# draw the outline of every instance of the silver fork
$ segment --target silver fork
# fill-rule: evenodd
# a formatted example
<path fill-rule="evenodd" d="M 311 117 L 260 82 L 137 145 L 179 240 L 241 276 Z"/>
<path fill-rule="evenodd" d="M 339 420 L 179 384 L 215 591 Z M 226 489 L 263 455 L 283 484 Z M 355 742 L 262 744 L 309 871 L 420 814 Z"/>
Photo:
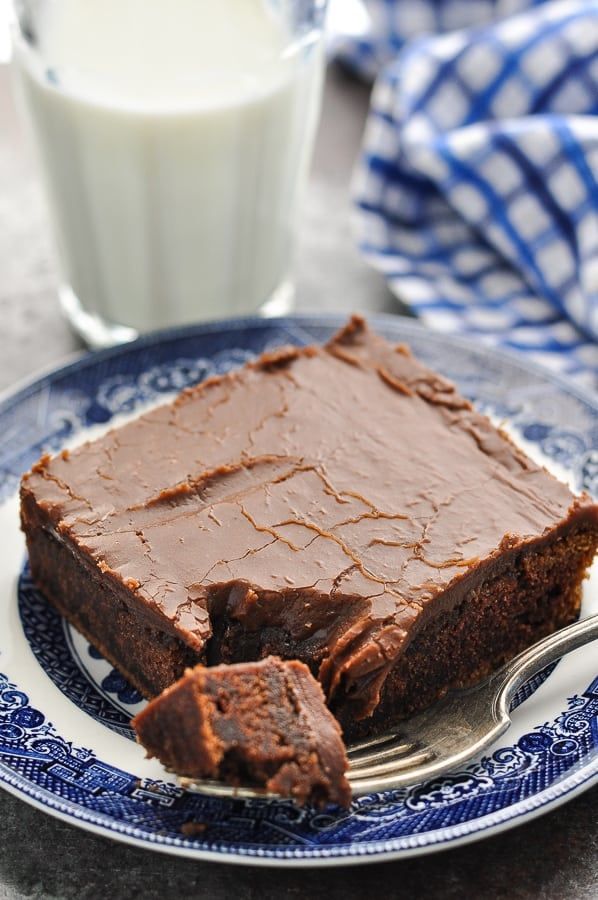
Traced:
<path fill-rule="evenodd" d="M 457 768 L 479 754 L 502 735 L 510 724 L 510 704 L 517 690 L 534 675 L 566 654 L 598 638 L 598 615 L 593 615 L 553 634 L 524 651 L 483 682 L 471 688 L 452 691 L 430 708 L 401 722 L 391 731 L 349 746 L 347 750 L 350 765 L 347 775 L 354 796 L 403 787 L 434 778 Z M 233 787 L 217 782 L 179 778 L 180 785 L 189 790 L 224 797 L 261 798 L 274 796 L 248 786 Z"/>

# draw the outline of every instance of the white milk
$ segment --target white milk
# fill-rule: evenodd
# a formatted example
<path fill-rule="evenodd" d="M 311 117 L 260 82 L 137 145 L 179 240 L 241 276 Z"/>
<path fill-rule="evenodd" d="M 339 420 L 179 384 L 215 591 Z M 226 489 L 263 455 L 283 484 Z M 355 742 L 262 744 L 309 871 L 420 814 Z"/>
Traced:
<path fill-rule="evenodd" d="M 320 46 L 292 48 L 288 31 L 260 0 L 48 0 L 37 31 L 34 51 L 18 41 L 15 54 L 41 155 L 64 278 L 88 312 L 139 329 L 256 310 L 287 276 L 290 259 L 290 239 L 298 192 L 305 177 L 317 116 L 321 69 Z"/>

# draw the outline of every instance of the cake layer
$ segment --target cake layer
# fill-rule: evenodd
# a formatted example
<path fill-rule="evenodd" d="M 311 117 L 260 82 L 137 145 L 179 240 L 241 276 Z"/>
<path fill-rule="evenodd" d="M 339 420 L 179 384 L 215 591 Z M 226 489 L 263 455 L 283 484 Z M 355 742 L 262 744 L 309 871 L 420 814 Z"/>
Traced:
<path fill-rule="evenodd" d="M 598 539 L 598 509 L 587 496 L 578 497 L 529 458 L 457 393 L 453 385 L 415 361 L 406 348 L 391 346 L 356 318 L 324 348 L 285 349 L 184 392 L 178 399 L 70 453 L 44 459 L 22 480 L 23 526 L 28 537 L 33 575 L 52 601 L 82 628 L 147 695 L 158 692 L 194 658 L 211 662 L 276 653 L 305 660 L 319 677 L 334 712 L 348 724 L 372 717 L 381 701 L 388 714 L 414 702 L 403 663 L 435 634 L 441 639 L 449 622 L 454 659 L 460 650 L 464 662 L 445 667 L 447 678 L 460 683 L 481 671 L 477 655 L 459 637 L 474 634 L 473 622 L 495 629 L 488 666 L 576 614 L 583 571 L 593 557 Z M 143 627 L 132 666 L 124 643 L 95 617 L 79 615 L 80 605 L 92 606 L 99 582 L 105 595 Z M 62 566 L 81 572 L 79 597 L 62 598 Z M 422 698 L 442 692 L 441 665 Z M 493 584 L 501 584 L 502 605 L 490 598 Z M 558 556 L 570 560 L 565 567 L 550 564 Z M 162 659 L 155 632 L 164 634 Z M 522 626 L 527 610 L 534 620 Z"/>
<path fill-rule="evenodd" d="M 132 722 L 139 740 L 148 752 L 176 774 L 196 779 L 212 779 L 235 785 L 251 786 L 294 799 L 300 803 L 350 805 L 351 791 L 345 776 L 348 764 L 339 726 L 327 708 L 321 687 L 303 663 L 268 657 L 260 662 L 207 668 L 200 666 L 188 670 L 183 677 L 149 704 Z"/>

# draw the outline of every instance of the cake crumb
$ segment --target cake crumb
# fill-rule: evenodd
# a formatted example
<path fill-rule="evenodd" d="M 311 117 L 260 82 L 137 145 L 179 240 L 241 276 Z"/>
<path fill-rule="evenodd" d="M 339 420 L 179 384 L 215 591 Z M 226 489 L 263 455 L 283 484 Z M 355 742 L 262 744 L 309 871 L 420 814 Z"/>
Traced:
<path fill-rule="evenodd" d="M 207 830 L 207 823 L 193 821 L 189 821 L 182 824 L 179 831 L 186 837 L 193 837 L 202 835 Z"/>

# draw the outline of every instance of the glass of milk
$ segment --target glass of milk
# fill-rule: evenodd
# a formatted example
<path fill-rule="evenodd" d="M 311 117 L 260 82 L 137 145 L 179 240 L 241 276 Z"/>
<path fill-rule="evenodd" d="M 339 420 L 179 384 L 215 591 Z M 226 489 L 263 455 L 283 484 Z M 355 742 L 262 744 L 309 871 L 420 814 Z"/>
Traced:
<path fill-rule="evenodd" d="M 326 0 L 22 0 L 16 3 L 18 24 L 14 36 L 14 61 L 40 158 L 62 273 L 61 303 L 71 323 L 92 347 L 128 340 L 151 328 L 257 311 L 288 299 L 294 220 L 311 153 L 319 109 L 323 65 L 322 28 Z"/>

